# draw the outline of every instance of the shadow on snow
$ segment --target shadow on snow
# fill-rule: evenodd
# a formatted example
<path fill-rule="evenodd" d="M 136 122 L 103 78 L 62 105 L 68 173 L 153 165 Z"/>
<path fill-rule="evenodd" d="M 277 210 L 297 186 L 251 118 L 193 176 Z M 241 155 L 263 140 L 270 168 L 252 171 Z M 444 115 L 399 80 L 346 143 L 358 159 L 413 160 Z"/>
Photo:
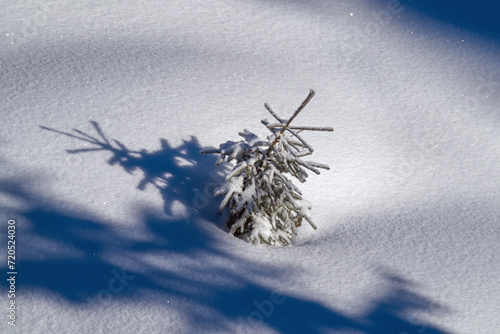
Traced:
<path fill-rule="evenodd" d="M 144 175 L 136 188 L 142 189 L 150 183 L 160 191 L 165 205 L 165 211 L 170 218 L 160 217 L 151 208 L 141 208 L 143 220 L 131 229 L 116 228 L 109 222 L 87 214 L 70 212 L 57 203 L 43 198 L 31 189 L 29 178 L 0 180 L 0 191 L 3 196 L 27 204 L 14 213 L 20 222 L 18 271 L 23 273 L 19 277 L 18 286 L 35 291 L 44 291 L 53 296 L 59 296 L 76 305 L 111 302 L 119 300 L 139 301 L 148 293 L 153 293 L 158 303 L 165 305 L 168 300 L 178 300 L 181 312 L 193 331 L 212 329 L 238 333 L 257 332 L 267 327 L 282 333 L 321 333 L 335 329 L 353 330 L 359 333 L 417 333 L 436 334 L 444 331 L 422 320 L 410 318 L 414 312 L 434 312 L 442 309 L 415 291 L 411 283 L 389 272 L 382 275 L 387 287 L 386 292 L 374 300 L 363 301 L 366 311 L 360 316 L 349 315 L 316 301 L 273 289 L 258 282 L 260 278 L 274 278 L 285 284 L 293 269 L 281 268 L 241 258 L 222 247 L 212 232 L 207 234 L 207 220 L 213 219 L 217 206 L 213 198 L 198 202 L 192 189 L 200 189 L 211 183 L 210 189 L 215 183 L 210 174 L 215 175 L 215 157 L 199 155 L 200 145 L 194 136 L 175 149 L 162 139 L 160 149 L 154 152 L 129 150 L 122 142 L 108 140 L 97 122 L 91 122 L 98 136 L 90 135 L 77 130 L 73 133 L 50 130 L 90 143 L 93 147 L 67 151 L 73 154 L 101 150 L 111 152 L 110 165 L 120 165 L 127 173 L 139 169 Z M 188 212 L 202 219 L 193 219 L 174 216 L 172 206 L 174 202 L 180 202 Z"/>
<path fill-rule="evenodd" d="M 473 1 L 469 0 L 399 0 L 402 6 L 412 8 L 424 14 L 447 24 L 492 38 L 500 40 L 500 20 L 497 19 L 500 12 L 500 5 L 497 1 L 485 0 L 477 0 Z"/>

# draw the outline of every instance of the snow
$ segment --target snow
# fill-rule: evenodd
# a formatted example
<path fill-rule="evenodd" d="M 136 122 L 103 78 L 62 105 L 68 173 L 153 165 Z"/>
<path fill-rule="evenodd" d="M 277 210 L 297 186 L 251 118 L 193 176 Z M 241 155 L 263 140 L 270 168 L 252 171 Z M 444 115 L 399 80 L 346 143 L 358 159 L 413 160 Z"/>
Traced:
<path fill-rule="evenodd" d="M 7 280 L 1 285 L 2 333 L 486 333 L 499 333 L 500 267 L 500 68 L 498 6 L 494 1 L 453 1 L 432 2 L 363 0 L 265 1 L 80 1 L 50 1 L 2 2 L 0 14 L 0 208 L 3 275 L 7 276 L 7 220 L 16 219 L 16 328 L 7 324 Z M 259 247 L 234 238 L 223 227 L 224 215 L 218 216 L 220 200 L 211 194 L 225 176 L 213 155 L 198 155 L 200 149 L 238 138 L 238 133 L 246 128 L 260 136 L 268 133 L 259 121 L 269 115 L 263 104 L 267 102 L 278 115 L 291 115 L 311 88 L 317 93 L 297 119 L 297 125 L 333 127 L 334 133 L 307 132 L 305 140 L 316 150 L 310 159 L 332 167 L 299 186 L 305 199 L 312 203 L 311 215 L 319 230 L 301 227 L 294 247 Z"/>

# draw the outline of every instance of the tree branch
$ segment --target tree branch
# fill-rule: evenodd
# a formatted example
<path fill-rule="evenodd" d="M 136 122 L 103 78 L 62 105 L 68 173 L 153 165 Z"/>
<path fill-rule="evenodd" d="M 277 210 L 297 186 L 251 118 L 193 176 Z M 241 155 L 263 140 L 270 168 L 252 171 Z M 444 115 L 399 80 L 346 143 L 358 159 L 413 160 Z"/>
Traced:
<path fill-rule="evenodd" d="M 302 111 L 312 98 L 315 94 L 314 90 L 311 89 L 307 97 L 302 103 L 299 107 L 294 113 L 280 132 L 272 144 L 271 144 L 266 153 L 266 156 L 269 156 L 272 151 L 274 146 L 278 141 L 280 137 L 285 131 L 289 126 L 296 116 Z M 270 109 L 269 107 L 268 110 Z"/>

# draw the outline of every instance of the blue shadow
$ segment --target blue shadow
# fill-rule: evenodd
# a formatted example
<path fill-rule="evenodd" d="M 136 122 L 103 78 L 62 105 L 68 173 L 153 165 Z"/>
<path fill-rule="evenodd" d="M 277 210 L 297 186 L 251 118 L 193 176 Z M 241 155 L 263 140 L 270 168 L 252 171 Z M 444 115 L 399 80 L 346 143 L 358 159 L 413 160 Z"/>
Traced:
<path fill-rule="evenodd" d="M 259 328 L 269 328 L 281 333 L 323 333 L 341 329 L 370 334 L 412 333 L 445 334 L 445 331 L 423 320 L 417 323 L 408 316 L 414 311 L 436 312 L 442 308 L 418 293 L 411 283 L 394 274 L 384 273 L 381 278 L 386 284 L 387 290 L 377 298 L 361 301 L 367 311 L 362 316 L 352 316 L 313 299 L 273 289 L 259 282 L 261 278 L 272 278 L 287 282 L 287 277 L 294 274 L 290 268 L 271 266 L 264 263 L 241 258 L 221 247 L 200 221 L 190 221 L 181 217 L 159 218 L 150 208 L 144 207 L 140 211 L 142 219 L 129 232 L 125 227 L 115 228 L 112 223 L 83 212 L 76 213 L 32 190 L 29 179 L 0 180 L 0 194 L 23 202 L 27 205 L 14 214 L 24 227 L 19 235 L 18 289 L 30 289 L 51 296 L 62 298 L 77 307 L 92 304 L 123 300 L 133 302 L 146 298 L 145 294 L 150 292 L 165 302 L 172 298 L 188 301 L 190 307 L 177 309 L 183 316 L 183 324 L 190 324 L 186 332 L 201 332 L 207 328 L 227 332 L 259 332 Z M 177 147 L 170 146 L 166 140 L 161 140 L 161 149 L 154 151 L 132 151 L 118 141 L 110 141 L 97 123 L 92 122 L 97 135 L 90 135 L 77 130 L 72 133 L 50 130 L 92 144 L 92 148 L 70 150 L 71 155 L 104 149 L 112 155 L 107 162 L 128 172 L 138 169 L 142 170 L 142 179 L 137 186 L 138 192 L 148 184 L 156 186 L 164 201 L 166 214 L 171 213 L 171 201 L 179 201 L 206 221 L 212 218 L 217 207 L 209 204 L 202 206 L 194 199 L 196 195 L 191 190 L 214 180 L 209 175 L 214 169 L 215 157 L 199 155 L 200 144 L 194 136 Z M 200 262 L 194 267 L 156 266 L 143 260 L 145 256 L 161 259 L 167 264 L 170 258 L 183 256 L 193 259 L 205 257 L 215 258 L 218 265 Z M 122 266 L 110 260 L 114 258 L 126 259 Z M 200 279 L 200 270 L 206 275 L 212 279 Z"/>
<path fill-rule="evenodd" d="M 500 39 L 500 2 L 493 0 L 399 0 L 402 6 L 414 9 L 424 14 L 440 21 L 451 25 L 460 28 L 491 38 L 498 40 Z"/>

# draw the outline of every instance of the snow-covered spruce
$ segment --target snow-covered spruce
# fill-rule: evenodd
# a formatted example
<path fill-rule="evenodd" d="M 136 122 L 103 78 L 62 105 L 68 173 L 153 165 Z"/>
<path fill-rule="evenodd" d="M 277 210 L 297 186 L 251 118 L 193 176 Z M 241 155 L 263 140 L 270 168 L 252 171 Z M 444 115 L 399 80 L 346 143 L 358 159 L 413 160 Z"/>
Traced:
<path fill-rule="evenodd" d="M 311 204 L 302 198 L 300 190 L 295 186 L 287 175 L 293 176 L 301 182 L 305 182 L 308 176 L 306 169 L 318 174 L 320 169 L 330 169 L 327 165 L 301 159 L 313 153 L 312 147 L 308 145 L 299 134 L 303 130 L 326 131 L 333 131 L 332 127 L 316 127 L 290 126 L 291 122 L 307 104 L 314 95 L 315 91 L 311 90 L 308 96 L 290 119 L 286 120 L 279 118 L 266 103 L 265 107 L 279 123 L 270 123 L 266 120 L 261 120 L 271 133 L 266 139 L 262 139 L 246 129 L 238 134 L 245 139 L 237 142 L 229 141 L 220 145 L 218 149 L 214 148 L 208 148 L 201 151 L 202 154 L 220 154 L 217 164 L 235 161 L 235 166 L 226 178 L 226 182 L 215 190 L 215 196 L 225 196 L 220 205 L 220 211 L 229 206 L 230 218 L 227 224 L 234 236 L 247 240 L 253 243 L 260 243 L 272 245 L 289 245 L 304 219 L 315 229 L 317 229 L 310 216 Z"/>

